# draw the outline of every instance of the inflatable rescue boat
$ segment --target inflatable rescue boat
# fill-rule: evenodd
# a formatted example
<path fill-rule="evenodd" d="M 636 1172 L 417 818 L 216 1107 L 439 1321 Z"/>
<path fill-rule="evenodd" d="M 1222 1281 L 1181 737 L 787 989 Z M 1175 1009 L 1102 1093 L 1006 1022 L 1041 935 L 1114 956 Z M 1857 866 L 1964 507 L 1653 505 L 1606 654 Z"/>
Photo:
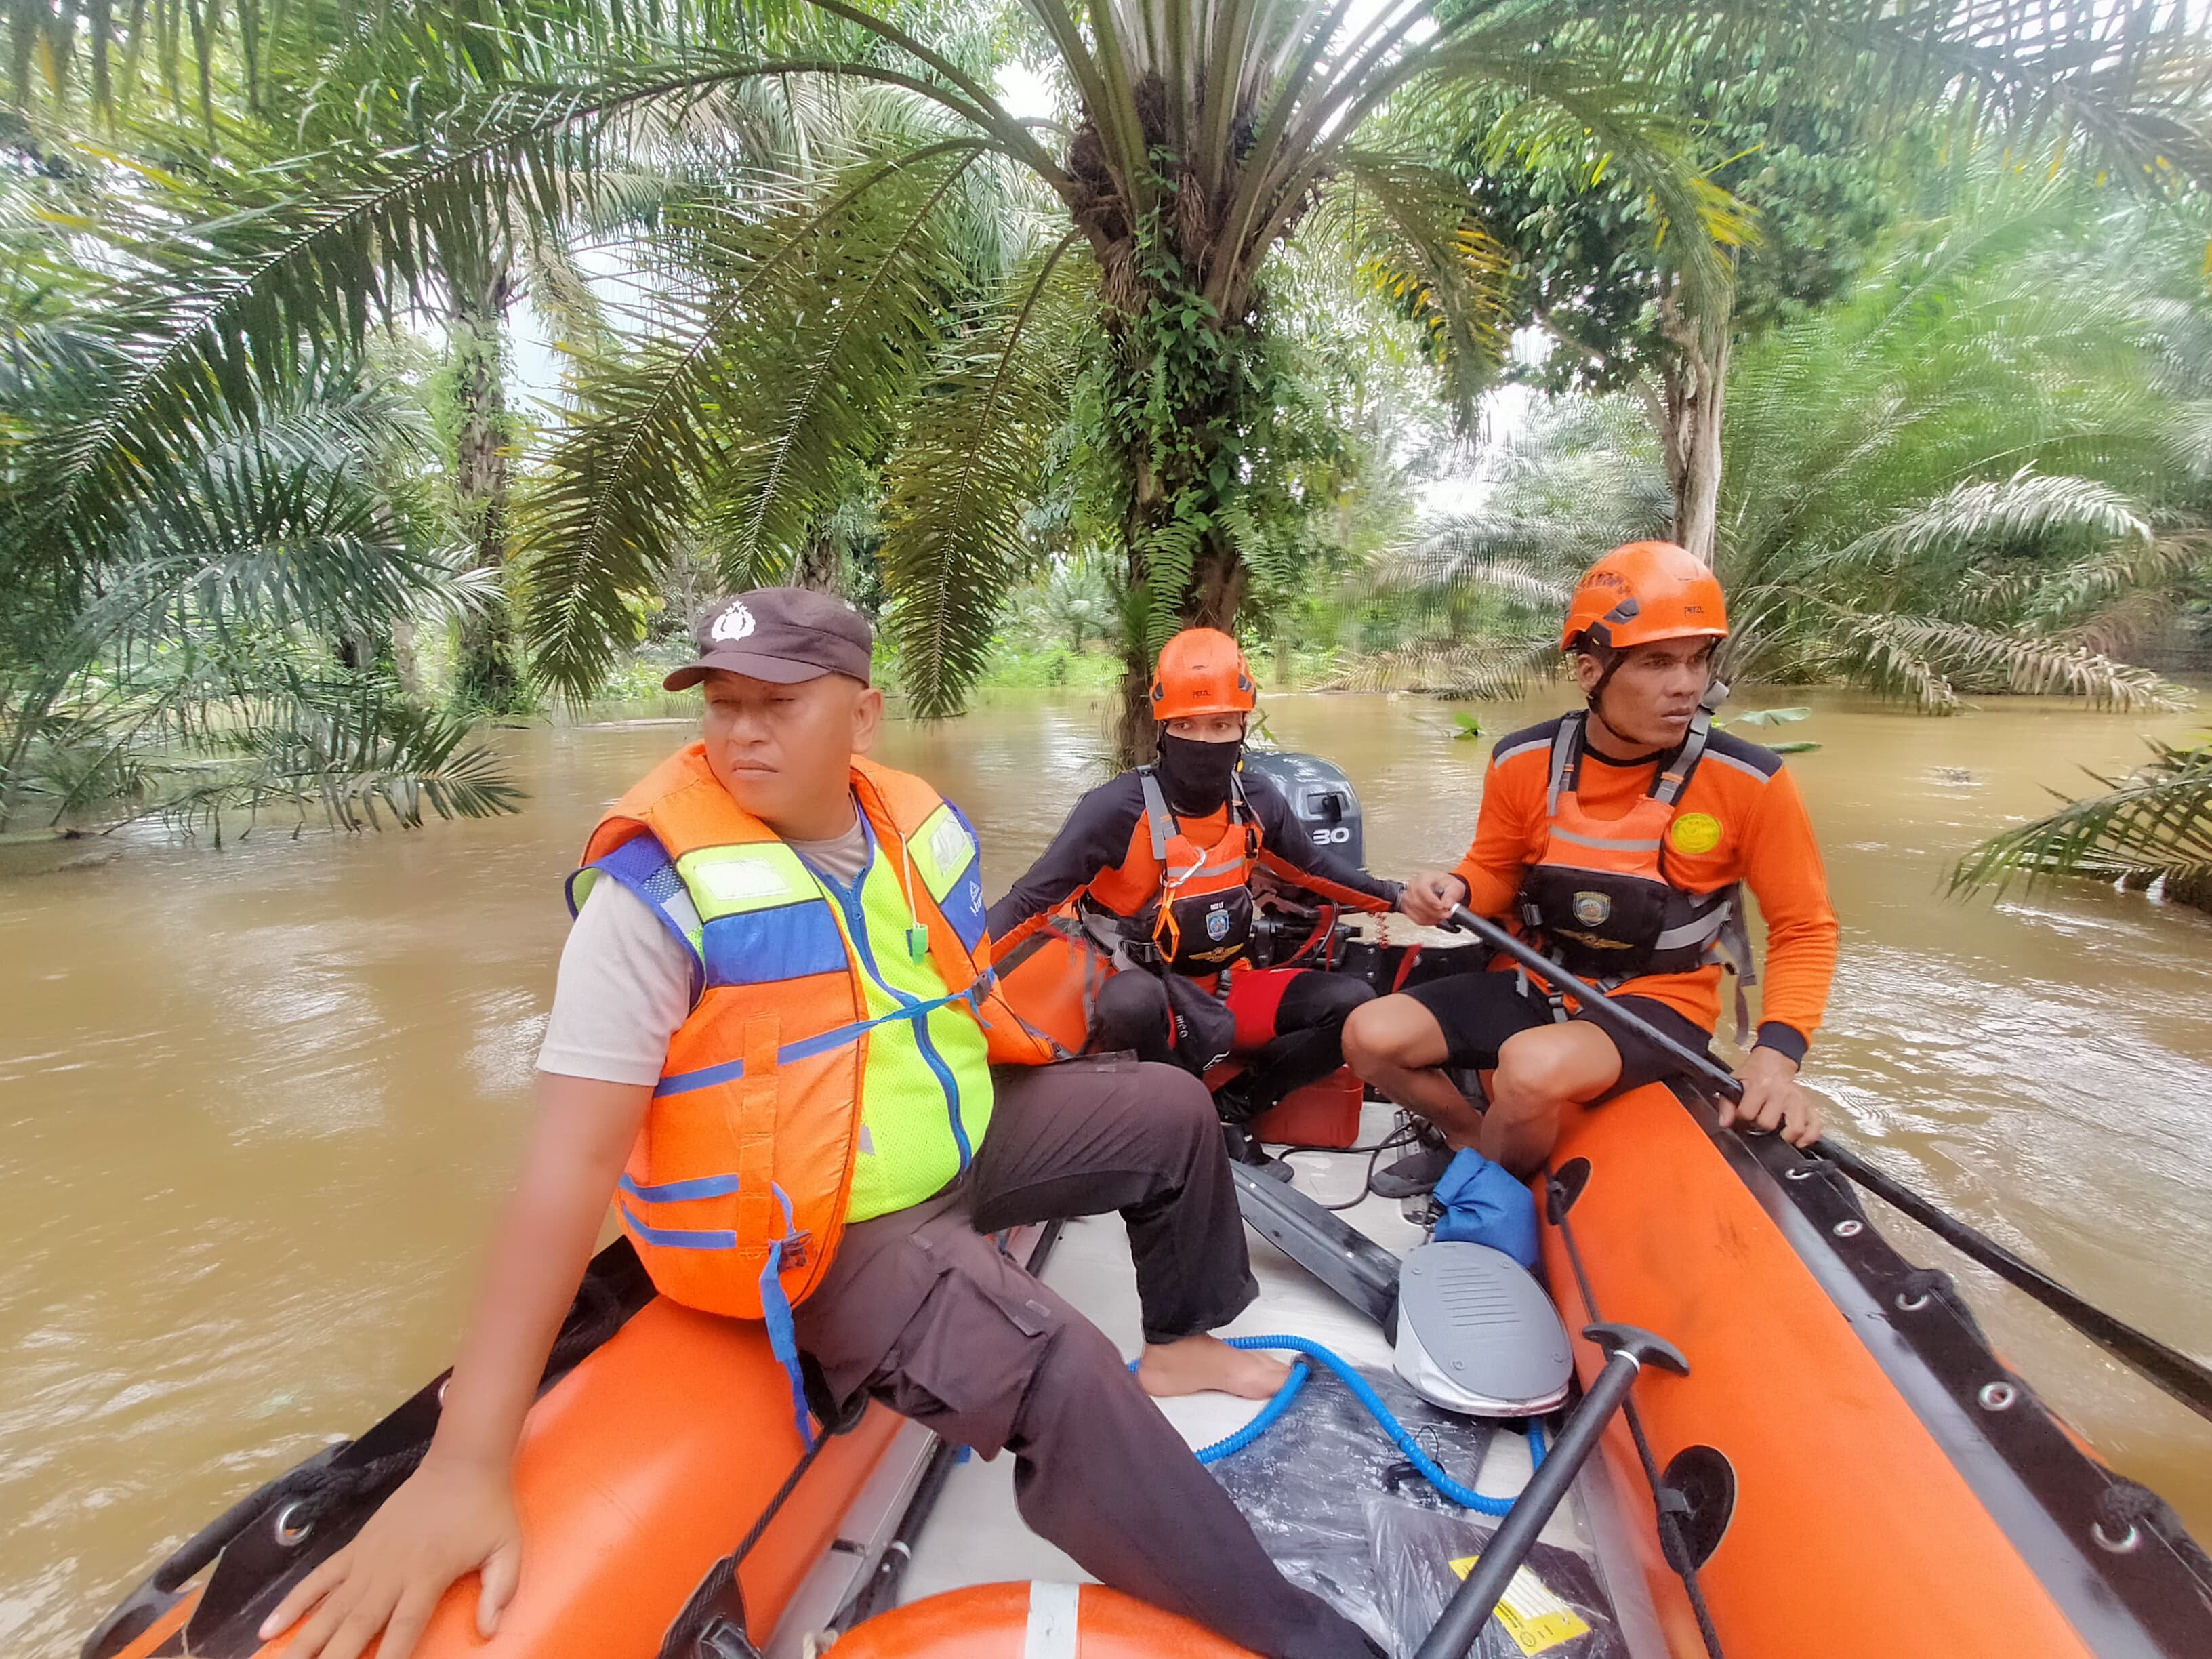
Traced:
<path fill-rule="evenodd" d="M 1262 1297 L 1229 1334 L 1303 1359 L 1282 1399 L 1167 1406 L 1290 1577 L 1333 1600 L 1399 1659 L 1551 1654 L 1556 1659 L 2065 1659 L 2212 1656 L 2212 1564 L 2158 1498 L 2104 1466 L 1992 1350 L 1945 1274 L 1911 1264 L 1871 1223 L 1845 1164 L 1720 1128 L 1707 1092 L 1690 1083 L 1643 1088 L 1574 1116 L 1535 1190 L 1540 1256 L 1534 1276 L 1486 1246 L 1430 1239 L 1425 1217 L 1371 1196 L 1325 1209 L 1314 1190 L 1368 1167 L 1389 1113 L 1341 1074 L 1296 1096 L 1255 1127 L 1264 1140 L 1299 1146 L 1293 1183 L 1237 1167 Z M 595 1260 L 550 1362 L 514 1474 L 525 1547 L 521 1586 L 489 1644 L 474 1635 L 474 1584 L 448 1593 L 418 1650 L 428 1659 L 805 1659 L 835 1646 L 840 1659 L 1211 1659 L 1243 1651 L 1197 1626 L 1094 1584 L 968 1582 L 907 1595 L 948 1488 L 972 1474 L 960 1453 L 873 1403 L 830 1421 L 809 1451 L 793 1425 L 788 1384 L 762 1332 L 659 1298 L 625 1243 Z M 86 1640 L 83 1659 L 258 1654 L 255 1627 L 292 1584 L 346 1541 L 416 1464 L 439 1419 L 441 1378 L 374 1425 L 245 1496 L 163 1560 Z M 1261 947 L 1389 988 L 1484 959 L 1469 939 L 1320 912 Z M 1280 781 L 1303 819 L 1332 832 L 1358 823 L 1349 787 L 1325 764 L 1291 757 Z M 2191 1362 L 2091 1333 L 2187 1398 Z M 1006 1245 L 1054 1281 L 1058 1224 L 1009 1236 Z"/>

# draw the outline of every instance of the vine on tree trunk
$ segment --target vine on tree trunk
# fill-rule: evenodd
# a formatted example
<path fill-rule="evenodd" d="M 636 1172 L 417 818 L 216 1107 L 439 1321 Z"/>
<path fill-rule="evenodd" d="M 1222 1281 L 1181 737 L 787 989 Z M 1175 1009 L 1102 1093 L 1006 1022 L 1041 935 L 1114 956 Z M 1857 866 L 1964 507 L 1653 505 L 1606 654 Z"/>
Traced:
<path fill-rule="evenodd" d="M 1224 318 L 1203 293 L 1194 271 L 1206 262 L 1182 244 L 1186 215 L 1179 213 L 1180 171 L 1170 151 L 1153 150 L 1158 205 L 1135 221 L 1127 250 L 1125 304 L 1108 308 L 1104 338 L 1079 402 L 1093 412 L 1121 474 L 1123 540 L 1129 604 L 1125 609 L 1125 671 L 1115 741 L 1124 763 L 1150 757 L 1154 738 L 1146 693 L 1152 657 L 1178 627 L 1194 623 L 1233 629 L 1246 585 L 1238 541 L 1249 520 L 1242 500 L 1250 471 L 1247 441 L 1278 398 L 1279 374 L 1263 349 L 1261 296 L 1255 289 L 1237 316 Z"/>

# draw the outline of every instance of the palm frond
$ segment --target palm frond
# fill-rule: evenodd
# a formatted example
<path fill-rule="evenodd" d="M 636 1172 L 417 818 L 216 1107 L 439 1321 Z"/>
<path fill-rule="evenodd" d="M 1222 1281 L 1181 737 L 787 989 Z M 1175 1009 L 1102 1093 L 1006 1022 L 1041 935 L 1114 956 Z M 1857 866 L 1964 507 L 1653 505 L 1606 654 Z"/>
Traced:
<path fill-rule="evenodd" d="M 471 723 L 460 716 L 391 703 L 371 687 L 297 682 L 292 697 L 261 717 L 216 730 L 199 744 L 210 758 L 199 764 L 152 769 L 168 787 L 140 815 L 158 816 L 183 826 L 205 822 L 221 840 L 225 814 L 246 813 L 252 821 L 272 809 L 291 809 L 297 820 L 313 809 L 332 827 L 356 832 L 386 827 L 420 828 L 428 815 L 447 820 L 513 814 L 526 797 L 496 750 L 473 738 Z"/>
<path fill-rule="evenodd" d="M 2178 746 L 2154 742 L 2153 761 L 2124 781 L 2100 780 L 2106 793 L 2067 803 L 2056 811 L 1980 843 L 1953 868 L 1950 885 L 1954 893 L 1994 886 L 2001 896 L 2012 882 L 2075 875 L 2122 880 L 2134 887 L 2161 883 L 2166 896 L 2212 910 L 2212 745 Z"/>
<path fill-rule="evenodd" d="M 1510 258 L 1470 209 L 1466 185 L 1449 170 L 1408 158 L 1354 149 L 1342 155 L 1334 198 L 1352 191 L 1379 212 L 1355 222 L 1370 228 L 1353 251 L 1363 278 L 1410 313 L 1443 368 L 1447 394 L 1461 432 L 1472 432 L 1478 420 L 1480 396 L 1498 379 L 1510 342 Z"/>
<path fill-rule="evenodd" d="M 1072 233 L 1017 268 L 1003 293 L 939 350 L 931 374 L 903 415 L 908 434 L 890 469 L 889 526 L 883 551 L 888 586 L 896 597 L 887 620 L 913 709 L 925 719 L 952 714 L 985 664 L 1007 586 L 1031 556 L 1022 535 L 1023 508 L 1034 495 L 1052 430 L 1062 420 L 1091 273 L 1085 260 L 1072 255 Z"/>
<path fill-rule="evenodd" d="M 1913 697 L 1931 712 L 1950 712 L 1958 707 L 1960 690 L 2073 696 L 2118 711 L 2169 710 L 2186 706 L 2189 694 L 2144 669 L 2113 659 L 2062 637 L 2008 633 L 1955 620 L 1835 610 L 1830 619 L 1835 630 L 1827 651 L 1876 690 Z"/>
<path fill-rule="evenodd" d="M 2137 504 L 2121 491 L 2097 479 L 2045 475 L 2025 467 L 2008 479 L 1965 482 L 1927 501 L 1915 503 L 1898 512 L 1887 523 L 1845 544 L 1832 559 L 1837 564 L 1911 562 L 1939 548 L 1972 543 L 1985 545 L 2022 541 L 2068 531 L 2081 531 L 2141 550 L 2151 545 L 2151 527 Z"/>
<path fill-rule="evenodd" d="M 1378 691 L 1401 690 L 1441 696 L 1500 700 L 1517 697 L 1555 671 L 1559 659 L 1555 640 L 1546 636 L 1531 638 L 1480 638 L 1419 642 L 1348 657 L 1334 676 L 1318 689 L 1329 690 Z"/>

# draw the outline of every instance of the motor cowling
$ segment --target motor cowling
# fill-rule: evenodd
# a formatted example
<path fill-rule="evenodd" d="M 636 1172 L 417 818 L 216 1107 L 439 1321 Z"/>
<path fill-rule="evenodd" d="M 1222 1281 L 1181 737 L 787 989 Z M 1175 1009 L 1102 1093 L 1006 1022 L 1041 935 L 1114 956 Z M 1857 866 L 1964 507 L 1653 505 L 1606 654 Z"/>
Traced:
<path fill-rule="evenodd" d="M 1357 793 L 1345 771 L 1316 756 L 1273 750 L 1249 752 L 1242 769 L 1247 792 L 1270 787 L 1285 800 L 1299 829 L 1316 845 L 1364 867 L 1364 814 Z"/>

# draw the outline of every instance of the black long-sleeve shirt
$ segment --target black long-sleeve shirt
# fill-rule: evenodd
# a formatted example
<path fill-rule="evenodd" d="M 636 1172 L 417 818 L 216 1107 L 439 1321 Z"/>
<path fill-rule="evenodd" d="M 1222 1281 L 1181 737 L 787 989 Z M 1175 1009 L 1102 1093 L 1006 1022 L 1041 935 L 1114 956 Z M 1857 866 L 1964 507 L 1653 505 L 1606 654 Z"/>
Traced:
<path fill-rule="evenodd" d="M 1083 795 L 1046 851 L 989 910 L 987 922 L 992 938 L 1004 945 L 1026 923 L 1049 912 L 1106 872 L 1119 869 L 1139 846 L 1138 833 L 1146 809 L 1141 778 L 1132 769 Z M 1353 908 L 1381 910 L 1395 905 L 1401 884 L 1379 878 L 1313 842 L 1277 790 L 1255 783 L 1246 794 L 1262 835 L 1259 863 L 1288 882 Z M 1194 842 L 1209 843 L 1226 830 L 1226 807 L 1205 817 L 1180 818 L 1185 832 Z"/>

